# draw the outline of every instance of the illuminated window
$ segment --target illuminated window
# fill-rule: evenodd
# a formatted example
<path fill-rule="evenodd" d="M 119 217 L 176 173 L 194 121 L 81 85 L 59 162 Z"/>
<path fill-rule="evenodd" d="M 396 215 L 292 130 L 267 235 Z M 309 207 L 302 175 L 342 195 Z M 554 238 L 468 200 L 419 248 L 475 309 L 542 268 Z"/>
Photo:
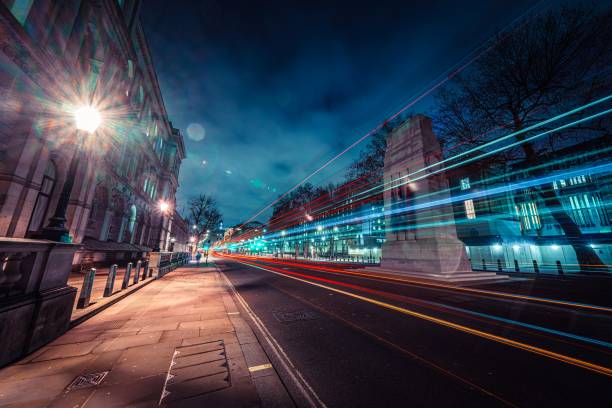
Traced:
<path fill-rule="evenodd" d="M 465 200 L 464 203 L 465 210 L 466 214 L 467 219 L 472 219 L 476 218 L 475 208 L 474 207 L 473 200 L 469 199 L 471 200 Z"/>
<path fill-rule="evenodd" d="M 465 190 L 470 189 L 470 181 L 469 176 L 468 178 L 464 178 L 460 180 L 460 188 L 461 190 Z"/>
<path fill-rule="evenodd" d="M 526 231 L 537 230 L 541 228 L 541 221 L 538 210 L 536 202 L 523 202 L 515 207 L 517 215 L 521 221 L 521 228 Z"/>

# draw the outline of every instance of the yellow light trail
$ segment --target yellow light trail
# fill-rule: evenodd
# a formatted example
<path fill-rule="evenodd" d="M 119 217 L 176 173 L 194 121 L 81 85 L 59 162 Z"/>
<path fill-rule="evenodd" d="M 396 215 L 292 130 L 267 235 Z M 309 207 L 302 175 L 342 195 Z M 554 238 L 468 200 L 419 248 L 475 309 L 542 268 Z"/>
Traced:
<path fill-rule="evenodd" d="M 541 303 L 547 303 L 560 306 L 598 311 L 608 313 L 612 313 L 612 308 L 603 306 L 579 303 L 569 301 L 545 298 L 516 294 L 472 288 L 462 287 L 417 279 L 403 278 L 384 274 L 357 272 L 352 272 L 344 269 L 321 267 L 298 262 L 294 262 L 294 265 L 307 269 L 331 273 L 352 275 L 364 277 L 372 279 L 392 281 L 420 286 L 426 286 L 445 289 L 453 291 L 459 291 L 478 294 L 503 297 Z M 273 259 L 269 259 L 264 257 L 251 257 L 222 255 L 231 258 L 244 258 L 284 264 Z M 286 261 L 285 264 L 291 263 Z M 387 271 L 381 268 L 382 271 Z"/>
<path fill-rule="evenodd" d="M 247 262 L 235 261 L 237 262 L 246 265 L 288 278 L 315 286 L 347 296 L 391 310 L 440 325 L 513 347 L 527 351 L 600 374 L 610 377 L 612 377 L 612 369 L 545 349 L 509 339 L 505 337 L 486 332 L 455 323 L 388 303 L 353 293 L 304 279 L 273 271 Z"/>

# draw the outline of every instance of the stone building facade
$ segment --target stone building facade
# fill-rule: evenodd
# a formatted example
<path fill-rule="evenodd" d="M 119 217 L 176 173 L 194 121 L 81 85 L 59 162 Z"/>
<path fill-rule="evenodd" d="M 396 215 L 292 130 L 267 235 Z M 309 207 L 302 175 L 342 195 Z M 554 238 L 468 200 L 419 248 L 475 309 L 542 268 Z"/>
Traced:
<path fill-rule="evenodd" d="M 80 153 L 81 157 L 67 212 L 67 222 L 72 242 L 84 244 L 74 260 L 77 265 L 86 254 L 97 263 L 134 256 L 157 246 L 167 249 L 174 210 L 164 215 L 158 209 L 159 200 L 164 200 L 174 208 L 180 165 L 185 156 L 183 137 L 168 118 L 145 35 L 138 16 L 140 0 L 0 0 L 0 237 L 34 237 L 53 214 L 73 156 Z M 76 130 L 73 113 L 81 106 L 92 106 L 100 112 L 103 121 L 94 134 L 86 136 Z"/>

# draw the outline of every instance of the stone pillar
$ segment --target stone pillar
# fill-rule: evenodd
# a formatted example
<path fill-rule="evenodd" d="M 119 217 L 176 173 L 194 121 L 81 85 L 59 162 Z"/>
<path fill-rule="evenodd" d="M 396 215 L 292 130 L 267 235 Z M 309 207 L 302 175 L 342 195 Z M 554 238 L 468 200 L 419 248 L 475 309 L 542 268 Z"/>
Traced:
<path fill-rule="evenodd" d="M 102 226 L 100 231 L 99 238 L 100 241 L 106 241 L 108 238 L 108 233 L 112 216 L 113 215 L 111 210 L 107 209 L 105 212 L 105 214 Z"/>
<path fill-rule="evenodd" d="M 384 165 L 386 228 L 386 241 L 382 248 L 381 268 L 403 274 L 451 282 L 466 280 L 493 279 L 496 275 L 492 273 L 473 273 L 463 244 L 457 237 L 455 223 L 447 180 L 441 166 L 435 164 L 443 160 L 438 140 L 433 132 L 431 119 L 422 115 L 417 115 L 398 126 L 388 136 Z"/>

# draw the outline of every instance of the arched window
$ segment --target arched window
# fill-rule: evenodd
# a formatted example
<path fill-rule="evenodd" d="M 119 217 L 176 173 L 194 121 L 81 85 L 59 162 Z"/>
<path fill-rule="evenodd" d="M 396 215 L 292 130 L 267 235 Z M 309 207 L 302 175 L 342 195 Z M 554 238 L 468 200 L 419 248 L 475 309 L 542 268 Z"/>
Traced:
<path fill-rule="evenodd" d="M 54 163 L 50 161 L 43 176 L 41 187 L 36 200 L 28 228 L 28 231 L 38 231 L 42 226 L 48 209 L 50 198 L 53 192 L 56 180 L 56 169 Z"/>
<path fill-rule="evenodd" d="M 132 205 L 130 209 L 130 215 L 128 227 L 130 234 L 133 234 L 137 217 L 137 209 L 135 205 Z"/>

